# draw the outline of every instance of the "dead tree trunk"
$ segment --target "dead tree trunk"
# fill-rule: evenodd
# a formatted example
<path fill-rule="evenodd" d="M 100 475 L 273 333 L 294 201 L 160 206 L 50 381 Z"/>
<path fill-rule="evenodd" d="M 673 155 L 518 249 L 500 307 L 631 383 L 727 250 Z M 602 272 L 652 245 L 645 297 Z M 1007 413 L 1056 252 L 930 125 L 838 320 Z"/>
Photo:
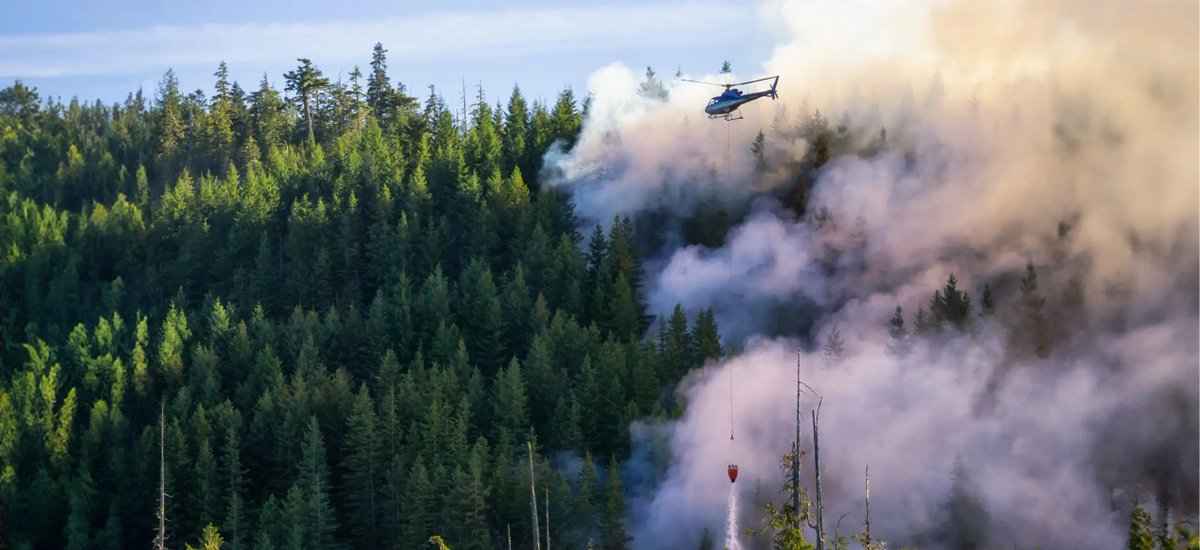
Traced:
<path fill-rule="evenodd" d="M 870 549 L 872 541 L 870 533 L 869 496 L 870 498 L 869 473 L 869 465 L 867 465 L 865 471 L 865 508 L 866 512 L 865 519 L 865 539 L 864 546 Z"/>
<path fill-rule="evenodd" d="M 165 550 L 166 546 L 166 516 L 165 503 L 166 499 L 165 486 L 165 405 L 160 404 L 160 477 L 159 506 L 156 514 L 159 520 L 157 534 L 155 539 L 154 548 L 157 550 Z"/>
<path fill-rule="evenodd" d="M 818 401 L 818 407 L 812 413 L 814 444 L 814 465 L 816 508 L 816 527 L 817 535 L 816 546 L 817 550 L 824 550 L 823 508 L 822 493 L 821 474 L 819 458 L 819 443 L 818 424 L 820 401 Z"/>
<path fill-rule="evenodd" d="M 531 442 L 526 441 L 529 452 L 530 476 L 531 504 L 532 527 L 533 533 L 533 546 L 534 550 L 540 550 L 540 541 L 541 535 L 538 522 L 538 514 L 536 496 L 534 473 L 533 451 Z"/>
<path fill-rule="evenodd" d="M 802 529 L 801 522 L 799 466 L 800 455 L 801 415 L 801 394 L 802 390 L 800 374 L 801 360 L 801 352 L 798 348 L 797 352 L 796 375 L 796 429 L 791 466 L 793 511 L 795 515 L 795 528 L 799 533 Z"/>

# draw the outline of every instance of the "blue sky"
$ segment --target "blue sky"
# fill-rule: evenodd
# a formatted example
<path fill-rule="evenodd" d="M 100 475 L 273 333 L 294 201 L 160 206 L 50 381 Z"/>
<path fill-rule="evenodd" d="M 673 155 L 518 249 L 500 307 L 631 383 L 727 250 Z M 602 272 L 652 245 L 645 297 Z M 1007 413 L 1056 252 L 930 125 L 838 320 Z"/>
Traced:
<path fill-rule="evenodd" d="M 470 96 L 481 82 L 491 103 L 506 98 L 515 82 L 527 97 L 551 100 L 566 85 L 582 94 L 588 74 L 604 65 L 617 61 L 639 70 L 648 64 L 667 78 L 678 68 L 693 75 L 715 72 L 727 58 L 740 74 L 753 73 L 769 55 L 773 40 L 760 27 L 755 5 L 708 0 L 660 1 L 555 2 L 544 0 L 429 2 L 297 0 L 293 1 L 210 0 L 206 2 L 86 1 L 10 3 L 0 21 L 0 86 L 18 79 L 38 88 L 43 97 L 118 100 L 140 87 L 151 98 L 162 73 L 173 67 L 186 91 L 202 88 L 209 95 L 217 62 L 226 60 L 235 79 L 248 89 L 256 87 L 264 73 L 282 91 L 284 72 L 294 67 L 296 57 L 310 57 L 330 78 L 346 77 L 355 64 L 366 70 L 375 41 L 389 49 L 389 74 L 422 97 L 432 83 L 450 102 L 460 101 L 464 79 Z"/>

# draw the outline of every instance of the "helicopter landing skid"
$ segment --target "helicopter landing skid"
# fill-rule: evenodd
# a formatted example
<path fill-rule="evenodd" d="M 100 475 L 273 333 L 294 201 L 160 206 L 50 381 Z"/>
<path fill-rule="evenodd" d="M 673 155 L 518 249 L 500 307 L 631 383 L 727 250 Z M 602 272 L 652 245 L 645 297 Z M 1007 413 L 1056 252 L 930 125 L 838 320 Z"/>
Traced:
<path fill-rule="evenodd" d="M 710 114 L 707 118 L 714 119 L 723 119 L 727 121 L 732 121 L 741 120 L 744 118 L 738 110 L 733 112 L 724 114 Z"/>

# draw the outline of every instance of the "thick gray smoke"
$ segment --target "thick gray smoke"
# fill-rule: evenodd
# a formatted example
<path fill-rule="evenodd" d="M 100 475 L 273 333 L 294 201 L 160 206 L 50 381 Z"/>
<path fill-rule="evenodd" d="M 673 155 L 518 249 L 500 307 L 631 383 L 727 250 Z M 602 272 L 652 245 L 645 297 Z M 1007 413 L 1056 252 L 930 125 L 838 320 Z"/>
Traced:
<path fill-rule="evenodd" d="M 862 469 L 871 464 L 873 535 L 935 547 L 956 460 L 969 473 L 989 520 L 975 527 L 995 545 L 1110 548 L 1122 545 L 1131 501 L 1166 497 L 1178 519 L 1196 514 L 1200 342 L 1200 221 L 1197 5 L 1185 0 L 1126 5 L 1069 0 L 1051 4 L 1020 1 L 769 2 L 759 7 L 764 22 L 782 37 L 770 61 L 737 77 L 780 74 L 781 101 L 760 100 L 744 107 L 745 121 L 707 121 L 701 111 L 710 90 L 673 83 L 667 102 L 637 95 L 639 77 L 618 64 L 597 71 L 589 83 L 592 104 L 577 148 L 547 157 L 585 218 L 603 223 L 616 214 L 652 213 L 682 220 L 708 201 L 740 213 L 720 247 L 684 246 L 676 233 L 647 265 L 651 309 L 714 307 L 726 338 L 743 349 L 737 356 L 693 374 L 682 386 L 688 405 L 685 417 L 665 427 L 671 450 L 667 472 L 632 517 L 638 548 L 670 548 L 723 525 L 728 489 L 723 466 L 736 458 L 747 493 L 757 485 L 772 498 L 781 481 L 777 463 L 793 436 L 795 349 L 804 346 L 804 380 L 824 396 L 821 445 L 828 518 L 847 512 L 843 534 L 861 525 Z M 887 319 L 899 304 L 908 322 L 951 272 L 978 305 L 982 284 L 991 283 L 1000 309 L 971 336 L 949 339 L 899 360 L 887 353 Z M 1047 359 L 1013 353 L 1014 304 L 1026 261 L 1037 266 L 1056 345 Z M 843 153 L 817 167 L 804 129 L 818 109 L 842 137 Z M 836 323 L 847 345 L 845 362 L 829 362 L 819 352 L 819 342 Z M 728 445 L 729 369 L 733 369 L 737 445 Z M 745 497 L 742 524 L 755 524 L 759 509 Z M 750 143 L 761 128 L 765 136 L 761 162 L 751 153 Z"/>

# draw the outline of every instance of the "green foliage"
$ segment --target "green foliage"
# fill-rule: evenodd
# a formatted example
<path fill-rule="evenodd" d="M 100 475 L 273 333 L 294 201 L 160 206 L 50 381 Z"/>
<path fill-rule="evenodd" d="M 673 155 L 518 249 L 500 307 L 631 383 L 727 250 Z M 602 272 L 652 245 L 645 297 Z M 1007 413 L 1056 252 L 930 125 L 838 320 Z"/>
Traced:
<path fill-rule="evenodd" d="M 573 208 L 565 198 L 538 185 L 543 155 L 552 146 L 570 149 L 579 135 L 584 109 L 568 89 L 550 103 L 528 100 L 515 87 L 504 106 L 477 101 L 468 124 L 458 125 L 441 97 L 432 93 L 422 108 L 387 72 L 386 50 L 377 44 L 368 69 L 334 83 L 306 58 L 284 76 L 286 98 L 269 74 L 244 91 L 223 62 L 215 68 L 212 95 L 182 93 L 173 71 L 164 75 L 153 102 L 138 93 L 118 105 L 46 101 L 20 82 L 0 91 L 0 229 L 6 247 L 0 259 L 0 528 L 13 547 L 142 547 L 158 525 L 149 504 L 157 501 L 160 404 L 167 416 L 163 447 L 169 542 L 227 547 L 418 547 L 436 532 L 455 548 L 494 548 L 506 523 L 521 524 L 527 509 L 512 449 L 529 437 L 545 457 L 562 450 L 626 458 L 629 421 L 640 414 L 660 414 L 681 377 L 724 351 L 712 312 L 699 312 L 693 325 L 681 309 L 661 341 L 648 342 L 644 280 L 633 220 L 617 218 L 585 254 Z M 556 492 L 555 540 L 582 548 L 589 539 L 613 541 L 624 506 L 595 477 L 578 488 L 540 461 L 537 479 Z M 527 526 L 513 533 L 528 541 Z"/>
<path fill-rule="evenodd" d="M 1131 510 L 1128 543 L 1129 550 L 1155 550 L 1158 546 L 1156 543 L 1151 523 L 1151 519 L 1149 515 L 1139 504 L 1135 503 Z"/>

